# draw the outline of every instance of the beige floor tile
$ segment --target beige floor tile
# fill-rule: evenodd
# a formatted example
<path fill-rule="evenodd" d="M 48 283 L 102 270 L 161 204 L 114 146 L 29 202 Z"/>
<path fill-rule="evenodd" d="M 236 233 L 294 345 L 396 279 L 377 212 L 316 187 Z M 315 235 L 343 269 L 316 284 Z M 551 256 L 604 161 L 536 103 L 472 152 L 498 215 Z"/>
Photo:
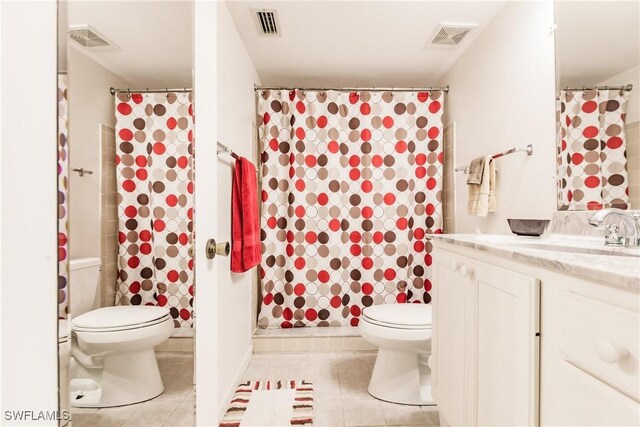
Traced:
<path fill-rule="evenodd" d="M 176 407 L 175 411 L 172 413 L 164 424 L 165 427 L 182 427 L 195 426 L 195 418 L 194 405 L 192 401 L 187 403 L 182 403 Z"/>
<path fill-rule="evenodd" d="M 423 426 L 427 424 L 426 416 L 419 406 L 400 405 L 386 402 L 380 402 L 382 408 L 384 413 L 387 424 L 391 426 Z"/>
<path fill-rule="evenodd" d="M 340 379 L 340 385 L 341 395 L 343 400 L 373 400 L 374 398 L 370 396 L 367 390 L 369 382 L 369 378 L 365 377 L 361 377 L 359 378 L 352 378 Z"/>
<path fill-rule="evenodd" d="M 144 404 L 126 420 L 122 427 L 131 427 L 154 426 L 162 426 L 173 413 L 177 406 L 165 404 L 167 402 L 157 402 L 151 401 Z"/>
<path fill-rule="evenodd" d="M 342 400 L 325 399 L 317 400 L 314 401 L 314 426 L 331 427 L 339 427 L 344 426 L 343 406 Z"/>
<path fill-rule="evenodd" d="M 340 385 L 339 380 L 333 379 L 319 379 L 313 381 L 314 389 L 314 399 L 317 403 L 317 401 L 327 400 L 342 399 L 341 393 L 341 389 Z"/>
<path fill-rule="evenodd" d="M 427 423 L 426 425 L 430 427 L 440 427 L 440 421 L 439 414 L 437 406 L 422 406 L 421 408 L 426 418 Z"/>
<path fill-rule="evenodd" d="M 345 425 L 347 427 L 367 427 L 379 425 L 386 425 L 384 413 L 378 401 L 374 400 L 352 400 L 350 401 L 344 401 L 343 406 Z"/>

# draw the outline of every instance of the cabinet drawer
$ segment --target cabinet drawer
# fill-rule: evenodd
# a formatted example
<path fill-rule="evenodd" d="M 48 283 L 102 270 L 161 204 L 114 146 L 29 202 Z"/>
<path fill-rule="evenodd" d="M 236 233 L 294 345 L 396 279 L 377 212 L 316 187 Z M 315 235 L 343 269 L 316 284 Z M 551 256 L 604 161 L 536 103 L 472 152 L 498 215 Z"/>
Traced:
<path fill-rule="evenodd" d="M 567 291 L 561 291 L 559 303 L 561 339 L 559 348 L 565 359 L 585 371 L 595 376 L 637 400 L 640 399 L 639 352 L 640 329 L 638 312 L 614 306 Z"/>

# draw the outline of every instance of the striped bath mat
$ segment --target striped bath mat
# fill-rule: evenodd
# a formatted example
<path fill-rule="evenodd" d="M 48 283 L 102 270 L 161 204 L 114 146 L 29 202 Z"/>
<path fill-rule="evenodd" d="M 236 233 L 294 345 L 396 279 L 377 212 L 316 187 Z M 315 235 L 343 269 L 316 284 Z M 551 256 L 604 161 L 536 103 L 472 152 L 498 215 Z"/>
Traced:
<path fill-rule="evenodd" d="M 313 386 L 311 382 L 302 380 L 276 381 L 262 380 L 244 382 L 239 385 L 223 418 L 220 427 L 255 427 L 313 425 Z"/>

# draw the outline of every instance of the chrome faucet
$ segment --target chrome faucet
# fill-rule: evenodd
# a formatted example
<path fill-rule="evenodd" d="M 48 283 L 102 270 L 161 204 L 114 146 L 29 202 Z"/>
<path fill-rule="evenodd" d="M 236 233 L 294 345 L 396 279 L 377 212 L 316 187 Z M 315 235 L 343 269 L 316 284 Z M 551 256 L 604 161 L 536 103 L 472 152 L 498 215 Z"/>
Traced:
<path fill-rule="evenodd" d="M 609 234 L 605 237 L 605 245 L 622 246 L 640 246 L 640 224 L 638 221 L 640 214 L 636 213 L 632 214 L 616 208 L 608 208 L 599 211 L 589 218 L 589 224 L 598 228 L 601 228 L 603 224 L 605 229 L 609 230 Z"/>

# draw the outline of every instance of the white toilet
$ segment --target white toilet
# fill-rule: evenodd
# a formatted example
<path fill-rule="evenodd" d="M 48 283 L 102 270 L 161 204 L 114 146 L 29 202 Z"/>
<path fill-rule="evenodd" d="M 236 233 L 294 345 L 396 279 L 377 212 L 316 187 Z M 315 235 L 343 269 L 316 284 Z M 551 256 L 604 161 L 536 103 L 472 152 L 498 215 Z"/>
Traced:
<path fill-rule="evenodd" d="M 59 422 L 59 427 L 63 427 L 67 425 L 70 419 L 69 394 L 69 371 L 71 348 L 71 341 L 70 337 L 71 333 L 69 329 L 69 325 L 68 320 L 60 319 L 58 323 L 58 345 L 59 377 L 59 409 L 61 412 L 61 418 Z"/>
<path fill-rule="evenodd" d="M 154 352 L 154 347 L 167 340 L 171 335 L 174 325 L 168 309 L 163 307 L 143 306 L 117 306 L 94 309 L 99 283 L 100 260 L 96 258 L 70 260 L 70 311 L 72 336 L 70 398 L 72 407 L 108 407 L 132 404 L 152 399 L 162 393 L 164 389 Z"/>
<path fill-rule="evenodd" d="M 430 370 L 428 364 L 431 348 L 431 331 L 432 309 L 429 304 L 384 304 L 364 308 L 359 324 L 360 333 L 365 340 L 379 348 L 368 390 L 373 397 L 389 402 L 410 405 L 435 405 L 431 393 Z"/>

